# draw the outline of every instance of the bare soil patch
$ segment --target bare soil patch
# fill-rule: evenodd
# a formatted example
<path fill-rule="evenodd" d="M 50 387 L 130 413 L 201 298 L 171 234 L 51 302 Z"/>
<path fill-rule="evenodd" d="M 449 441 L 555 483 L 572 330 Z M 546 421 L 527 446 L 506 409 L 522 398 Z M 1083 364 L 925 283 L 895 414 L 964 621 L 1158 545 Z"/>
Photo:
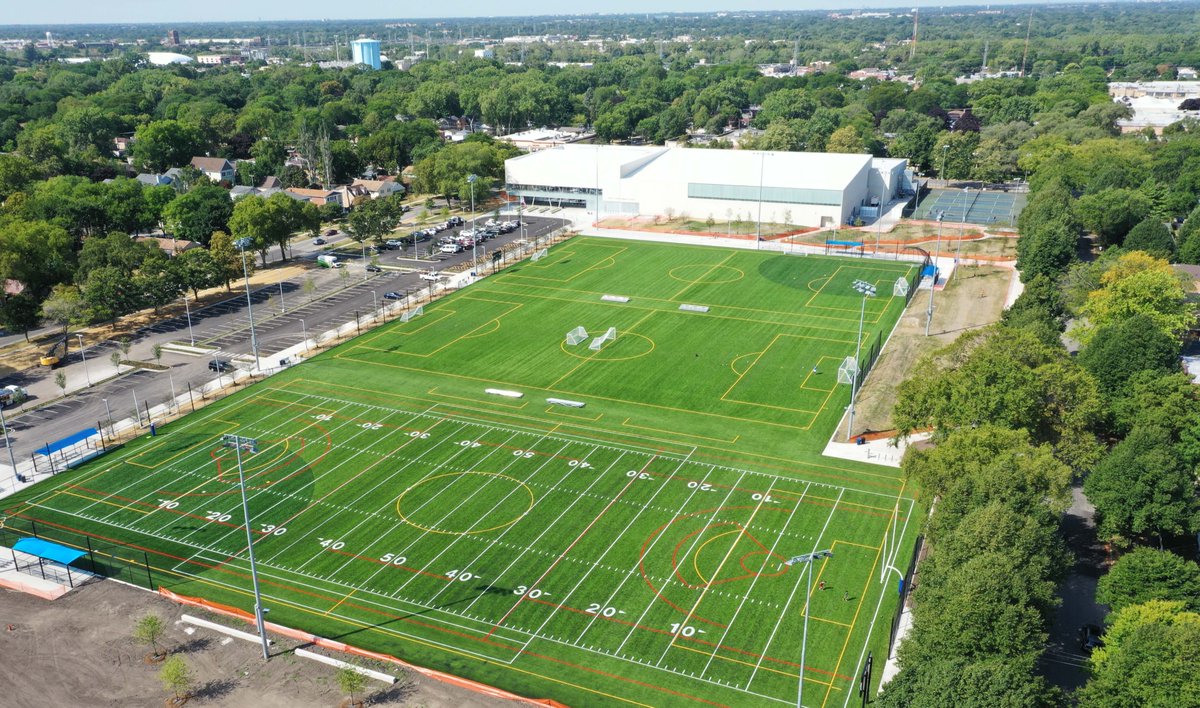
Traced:
<path fill-rule="evenodd" d="M 82 587 L 53 602 L 14 592 L 0 593 L 0 685 L 4 686 L 0 704 L 17 708 L 48 706 L 162 706 L 168 697 L 158 677 L 160 665 L 143 662 L 148 649 L 130 638 L 135 620 L 150 611 L 160 615 L 167 628 L 162 644 L 184 657 L 196 682 L 188 706 L 280 708 L 331 708 L 347 698 L 338 689 L 334 668 L 291 654 L 298 642 L 275 636 L 271 661 L 263 662 L 259 646 L 197 627 L 191 635 L 183 631 L 191 625 L 175 624 L 182 614 L 204 615 L 196 608 L 186 608 L 147 592 L 107 580 Z M 393 687 L 369 679 L 364 701 L 367 706 L 453 706 L 457 708 L 494 708 L 518 705 L 448 685 L 388 664 L 372 667 L 400 677 Z M 209 615 L 210 620 L 228 624 L 226 619 Z"/>
<path fill-rule="evenodd" d="M 942 291 L 934 295 L 935 310 L 929 336 L 925 337 L 925 326 L 929 297 L 928 291 L 918 291 L 908 305 L 859 394 L 856 413 L 864 431 L 884 431 L 893 429 L 892 414 L 899 384 L 908 377 L 913 367 L 923 354 L 951 343 L 964 332 L 994 323 L 1000 319 L 1011 279 L 1016 276 L 1015 271 L 991 266 L 962 266 Z"/>

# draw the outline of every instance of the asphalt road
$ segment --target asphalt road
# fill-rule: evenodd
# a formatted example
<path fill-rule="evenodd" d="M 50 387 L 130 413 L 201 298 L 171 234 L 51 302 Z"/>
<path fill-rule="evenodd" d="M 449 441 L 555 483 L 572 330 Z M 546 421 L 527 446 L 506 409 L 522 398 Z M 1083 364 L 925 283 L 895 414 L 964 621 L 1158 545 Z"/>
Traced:
<path fill-rule="evenodd" d="M 365 314 L 385 302 L 383 293 L 414 291 L 428 286 L 419 273 L 470 262 L 471 252 L 438 255 L 433 259 L 415 260 L 413 249 L 382 251 L 376 256 L 384 272 L 370 273 L 365 270 L 360 246 L 341 234 L 316 247 L 309 238 L 293 241 L 291 261 L 314 263 L 320 253 L 336 253 L 346 267 L 336 269 L 314 268 L 297 277 L 254 289 L 250 295 L 259 354 L 266 357 L 303 341 L 305 331 L 311 336 L 353 320 L 356 311 Z M 162 403 L 172 397 L 216 377 L 207 367 L 210 356 L 193 356 L 165 351 L 160 362 L 169 369 L 159 372 L 142 369 L 114 377 L 110 356 L 119 349 L 114 341 L 87 347 L 86 367 L 76 347 L 58 370 L 66 373 L 70 395 L 62 400 L 52 372 L 37 368 L 3 378 L 0 386 L 15 383 L 29 389 L 32 398 L 20 407 L 6 409 L 14 452 L 18 461 L 28 460 L 35 449 L 107 419 L 105 400 L 115 420 L 133 416 L 135 402 L 139 410 Z M 187 315 L 167 318 L 142 328 L 133 336 L 127 360 L 153 361 L 152 346 L 174 341 L 218 348 L 215 357 L 247 360 L 253 353 L 245 292 L 235 290 L 228 299 L 190 312 L 190 328 Z M 479 245 L 480 258 L 515 240 L 540 238 L 568 222 L 561 219 L 526 215 L 524 228 Z M 7 450 L 0 451 L 0 465 L 8 465 Z M 430 242 L 424 242 L 416 250 L 427 250 Z M 278 259 L 277 248 L 270 255 Z"/>

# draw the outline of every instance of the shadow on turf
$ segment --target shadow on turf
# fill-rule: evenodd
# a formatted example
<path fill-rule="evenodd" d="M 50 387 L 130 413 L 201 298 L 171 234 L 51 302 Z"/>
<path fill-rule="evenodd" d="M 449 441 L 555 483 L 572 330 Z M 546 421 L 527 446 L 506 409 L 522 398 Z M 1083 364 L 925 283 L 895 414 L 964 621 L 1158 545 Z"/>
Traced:
<path fill-rule="evenodd" d="M 475 592 L 467 596 L 414 612 L 407 613 L 390 620 L 365 627 L 361 627 L 329 638 L 336 641 L 344 641 L 353 636 L 368 629 L 380 628 L 415 617 L 421 616 L 437 610 L 446 609 L 458 605 L 471 602 L 484 595 L 513 596 L 514 589 L 489 585 L 481 585 L 474 588 Z M 306 649 L 312 645 L 303 645 Z"/>

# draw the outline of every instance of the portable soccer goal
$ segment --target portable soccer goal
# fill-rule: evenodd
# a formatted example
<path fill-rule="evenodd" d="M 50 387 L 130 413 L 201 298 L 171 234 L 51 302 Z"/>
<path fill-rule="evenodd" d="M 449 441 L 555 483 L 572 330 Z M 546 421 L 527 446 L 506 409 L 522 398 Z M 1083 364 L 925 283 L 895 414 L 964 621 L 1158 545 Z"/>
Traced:
<path fill-rule="evenodd" d="M 533 262 L 539 261 L 547 255 L 548 249 L 544 248 L 533 254 L 530 260 Z"/>
<path fill-rule="evenodd" d="M 578 326 L 566 334 L 566 343 L 571 346 L 577 345 L 588 338 L 588 334 L 585 328 L 581 326 Z"/>
<path fill-rule="evenodd" d="M 410 320 L 423 315 L 423 306 L 418 306 L 417 308 L 405 311 L 400 318 L 401 322 L 409 322 Z"/>
<path fill-rule="evenodd" d="M 617 335 L 616 327 L 610 327 L 605 333 L 605 334 L 595 338 L 589 346 L 589 350 L 599 351 L 606 342 L 615 340 Z"/>
<path fill-rule="evenodd" d="M 907 297 L 910 285 L 907 279 L 903 277 L 898 277 L 893 288 L 893 295 L 897 297 Z"/>
<path fill-rule="evenodd" d="M 858 361 L 852 356 L 847 356 L 838 368 L 837 377 L 838 384 L 852 384 L 859 373 Z"/>

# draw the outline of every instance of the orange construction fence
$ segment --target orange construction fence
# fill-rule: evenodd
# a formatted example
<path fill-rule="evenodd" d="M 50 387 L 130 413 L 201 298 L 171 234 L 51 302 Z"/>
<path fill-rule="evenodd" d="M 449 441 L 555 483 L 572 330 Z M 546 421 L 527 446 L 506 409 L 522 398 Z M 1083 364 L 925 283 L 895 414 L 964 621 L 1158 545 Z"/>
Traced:
<path fill-rule="evenodd" d="M 332 650 L 390 663 L 412 670 L 430 678 L 492 697 L 552 708 L 569 708 L 564 704 L 548 699 L 534 699 L 515 694 L 478 682 L 406 662 L 390 655 L 370 651 L 270 622 L 264 622 L 268 631 L 300 641 Z M 166 598 L 181 604 L 197 607 L 253 624 L 255 620 L 254 616 L 244 610 L 198 598 L 180 595 L 160 586 L 159 593 Z"/>

